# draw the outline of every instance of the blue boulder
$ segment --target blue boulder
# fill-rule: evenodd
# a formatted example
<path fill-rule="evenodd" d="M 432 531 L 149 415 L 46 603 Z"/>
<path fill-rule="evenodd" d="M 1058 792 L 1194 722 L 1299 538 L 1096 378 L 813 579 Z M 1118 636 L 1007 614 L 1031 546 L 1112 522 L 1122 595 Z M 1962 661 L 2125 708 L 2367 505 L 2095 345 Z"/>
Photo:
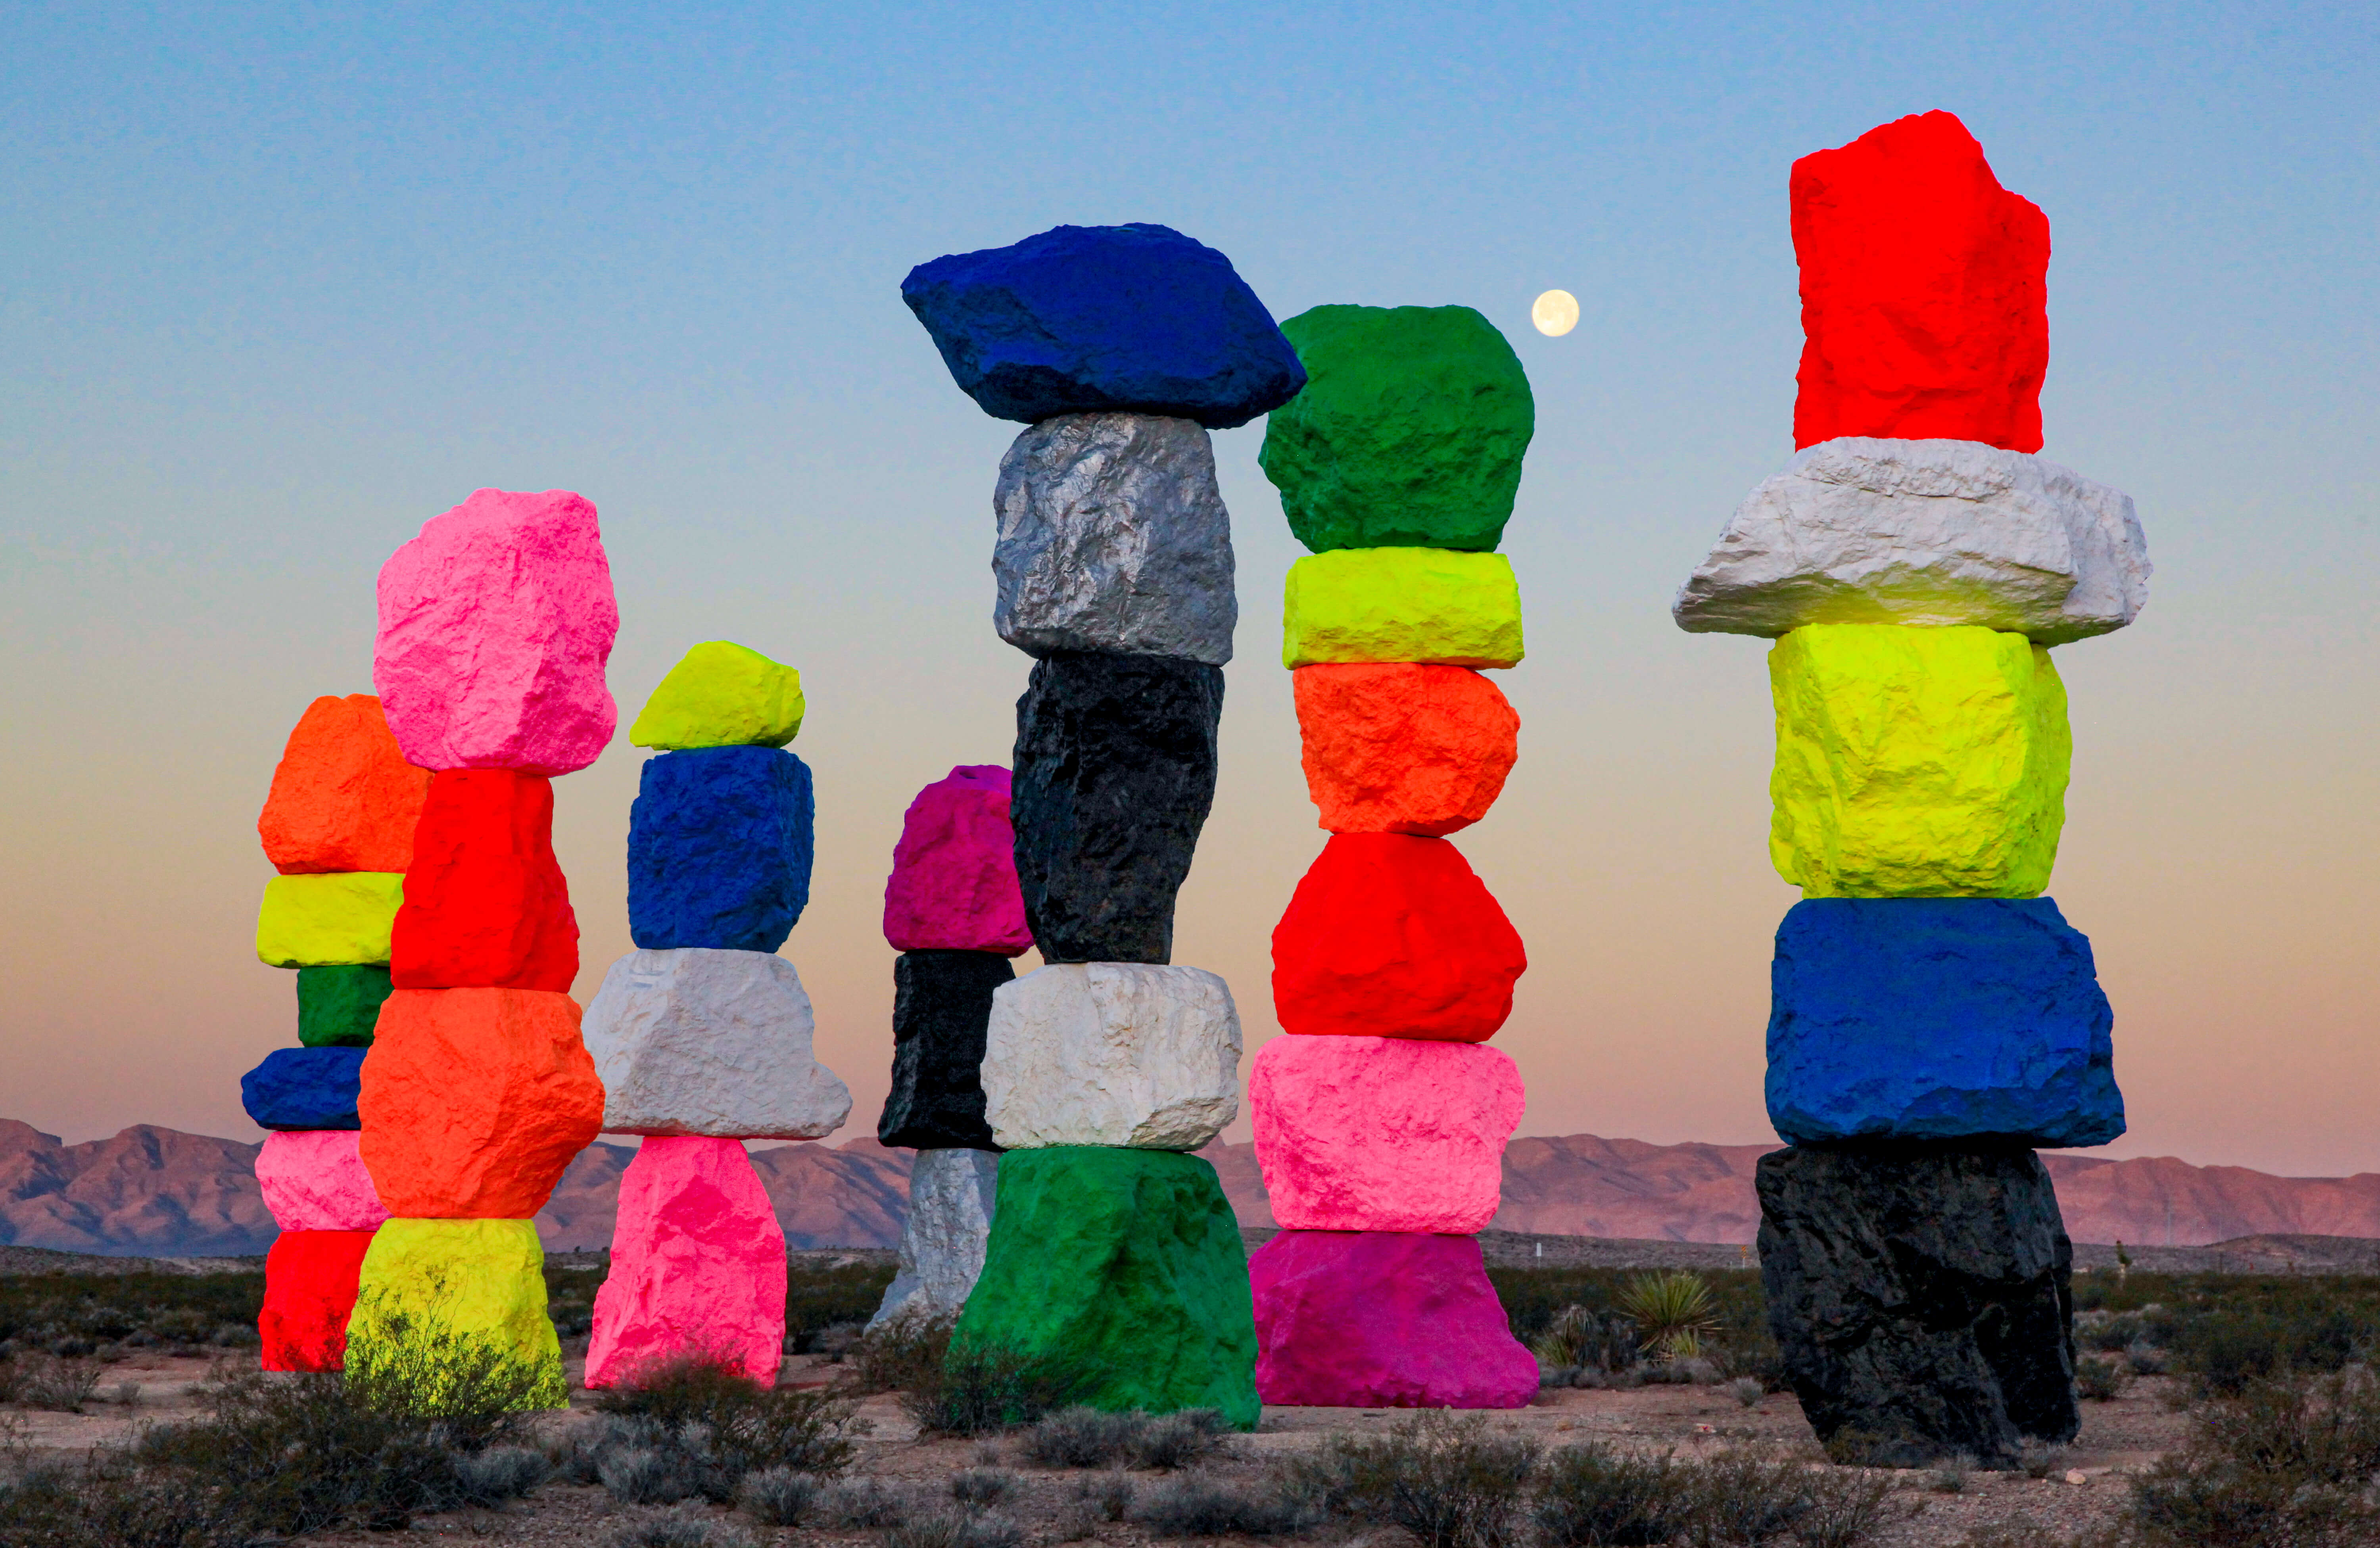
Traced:
<path fill-rule="evenodd" d="M 2123 1103 L 2112 1073 L 2112 1012 L 2097 982 L 2090 945 L 2046 898 L 1821 898 L 1796 904 L 1776 933 L 1766 1095 L 1772 1126 L 1791 1144 L 1863 1139 L 1963 1140 L 1991 1137 L 2051 1148 L 2104 1144 L 2125 1132 Z"/>
<path fill-rule="evenodd" d="M 1222 254 L 1163 225 L 1138 224 L 1117 226 L 1059 226 L 1005 248 L 942 257 L 914 268 L 902 285 L 903 299 L 925 325 L 960 387 L 993 417 L 1030 423 L 1070 412 L 1133 411 L 1190 419 L 1210 429 L 1233 428 L 1290 400 L 1305 385 L 1305 372 L 1268 311 Z"/>
<path fill-rule="evenodd" d="M 783 944 L 808 902 L 814 851 L 814 807 L 811 774 L 798 757 L 776 748 L 730 746 L 667 752 L 647 761 L 631 812 L 628 848 L 628 904 L 632 938 L 641 949 L 696 947 L 774 952 Z"/>
<path fill-rule="evenodd" d="M 277 1049 L 241 1079 L 243 1104 L 249 1118 L 261 1127 L 276 1130 L 357 1130 L 361 1127 L 358 1112 L 361 1066 L 369 1049 L 350 1046 L 322 1046 Z"/>

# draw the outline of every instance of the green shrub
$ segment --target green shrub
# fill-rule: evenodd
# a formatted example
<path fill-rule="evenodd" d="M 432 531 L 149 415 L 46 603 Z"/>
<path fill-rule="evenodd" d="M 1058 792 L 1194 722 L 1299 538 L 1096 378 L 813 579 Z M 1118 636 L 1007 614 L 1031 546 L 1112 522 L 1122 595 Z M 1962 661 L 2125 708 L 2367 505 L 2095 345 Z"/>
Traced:
<path fill-rule="evenodd" d="M 953 1343 L 940 1364 L 919 1370 L 900 1397 L 903 1407 L 924 1431 L 934 1433 L 974 1436 L 1035 1424 L 1054 1411 L 1071 1405 L 1087 1384 L 1087 1375 L 1074 1362 L 1060 1357 L 1033 1357 L 990 1346 Z"/>
<path fill-rule="evenodd" d="M 2251 1381 L 2236 1393 L 2207 1402 L 2197 1411 L 2189 1441 L 2133 1481 L 2128 1520 L 2137 1542 L 2150 1548 L 2283 1548 L 2369 1542 L 2380 1537 L 2380 1511 L 2368 1496 L 2369 1482 L 2380 1469 L 2380 1381 L 2365 1371 L 2322 1377 Z"/>
<path fill-rule="evenodd" d="M 1313 1504 L 1276 1480 L 1251 1488 L 1204 1478 L 1184 1478 L 1157 1487 L 1130 1516 L 1160 1537 L 1208 1538 L 1229 1535 L 1272 1537 L 1302 1534 L 1320 1525 L 1325 1516 Z M 1119 1520 L 1123 1513 L 1120 1508 L 1107 1518 Z"/>
<path fill-rule="evenodd" d="M 1051 1413 L 1026 1430 L 1019 1444 L 1026 1460 L 1044 1468 L 1100 1468 L 1119 1463 L 1130 1455 L 1148 1421 L 1145 1413 L 1113 1413 L 1075 1405 Z"/>
<path fill-rule="evenodd" d="M 1479 1416 L 1455 1417 L 1448 1410 L 1425 1410 L 1398 1423 L 1385 1436 L 1334 1435 L 1318 1455 L 1301 1460 L 1291 1475 L 1303 1494 L 1327 1512 L 1369 1522 L 1388 1521 L 1413 1534 L 1427 1548 L 1502 1548 L 1517 1540 L 1523 1499 L 1542 1449 L 1535 1440 L 1516 1434 L 1492 1433 Z"/>
<path fill-rule="evenodd" d="M 1536 1494 L 1536 1519 L 1541 1540 L 1551 1548 L 1648 1548 L 1668 1543 L 1682 1530 L 1690 1508 L 1690 1477 L 1667 1453 L 1656 1457 L 1632 1457 L 1600 1444 L 1591 1443 L 1560 1450 L 1546 1460 Z"/>
<path fill-rule="evenodd" d="M 595 1397 L 606 1425 L 577 1440 L 570 1463 L 572 1475 L 583 1481 L 600 1481 L 613 1497 L 625 1503 L 670 1504 L 698 1495 L 720 1505 L 736 1500 L 747 1474 L 774 1469 L 827 1478 L 846 1471 L 856 1454 L 856 1438 L 868 1429 L 848 1402 L 825 1391 L 769 1388 L 750 1380 L 735 1362 L 711 1355 L 692 1354 L 651 1364 Z"/>

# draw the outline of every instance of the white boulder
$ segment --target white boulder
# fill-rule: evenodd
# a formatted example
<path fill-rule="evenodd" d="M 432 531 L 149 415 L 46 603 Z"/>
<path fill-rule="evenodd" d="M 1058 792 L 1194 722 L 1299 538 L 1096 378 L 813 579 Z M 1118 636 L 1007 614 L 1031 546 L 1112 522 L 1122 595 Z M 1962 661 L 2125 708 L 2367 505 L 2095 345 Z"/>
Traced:
<path fill-rule="evenodd" d="M 710 948 L 636 950 L 613 964 L 582 1021 L 582 1034 L 606 1091 L 604 1132 L 747 1139 L 812 1139 L 830 1134 L 846 1120 L 852 1101 L 844 1083 L 813 1058 L 814 1019 L 811 1005 L 792 964 L 771 953 Z"/>
<path fill-rule="evenodd" d="M 2131 498 L 2037 457 L 1965 441 L 1844 437 L 1809 447 L 1744 499 L 1715 548 L 1677 595 L 1672 616 L 1685 630 L 1776 637 L 1807 624 L 1978 625 L 2055 645 L 2122 628 L 2139 614 L 2152 570 Z"/>
<path fill-rule="evenodd" d="M 954 1322 L 981 1271 L 995 1203 L 999 1156 L 994 1152 L 951 1147 L 918 1151 L 909 1179 L 908 1207 L 900 1240 L 897 1274 L 868 1325 L 870 1331 L 894 1322 Z"/>
<path fill-rule="evenodd" d="M 1009 1150 L 1062 1145 L 1097 1145 L 1193 1152 L 1208 1142 L 1237 1115 L 1241 1028 L 1228 987 L 1218 975 L 1193 968 L 1153 964 L 1079 963 L 1044 967 L 995 991 L 981 1075 L 995 1143 Z"/>

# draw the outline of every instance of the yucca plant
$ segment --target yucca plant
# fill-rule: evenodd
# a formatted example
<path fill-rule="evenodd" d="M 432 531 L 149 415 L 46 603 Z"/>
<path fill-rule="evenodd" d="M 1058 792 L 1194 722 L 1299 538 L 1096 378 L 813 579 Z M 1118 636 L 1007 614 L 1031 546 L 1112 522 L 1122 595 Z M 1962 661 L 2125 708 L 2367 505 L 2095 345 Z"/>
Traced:
<path fill-rule="evenodd" d="M 1718 1331 L 1710 1286 L 1699 1275 L 1681 1269 L 1643 1274 L 1633 1277 L 1620 1297 L 1621 1309 L 1637 1323 L 1644 1346 L 1668 1359 L 1689 1359 L 1700 1354 L 1703 1338 Z"/>

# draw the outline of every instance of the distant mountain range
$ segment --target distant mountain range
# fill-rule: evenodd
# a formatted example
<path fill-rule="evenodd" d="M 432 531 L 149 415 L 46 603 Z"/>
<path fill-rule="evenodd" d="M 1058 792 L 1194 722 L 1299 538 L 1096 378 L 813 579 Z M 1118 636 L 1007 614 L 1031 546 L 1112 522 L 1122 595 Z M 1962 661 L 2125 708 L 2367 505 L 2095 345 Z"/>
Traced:
<path fill-rule="evenodd" d="M 110 1139 L 69 1146 L 22 1123 L 0 1119 L 0 1244 L 115 1255 L 238 1255 L 261 1253 L 276 1233 L 252 1176 L 257 1145 L 139 1125 Z M 1581 1135 L 1515 1140 L 1506 1152 L 1502 1205 L 1492 1225 L 1515 1232 L 1734 1244 L 1751 1242 L 1758 1223 L 1752 1179 L 1757 1158 L 1775 1146 L 1663 1145 Z M 2168 1157 L 2119 1161 L 2057 1153 L 2046 1155 L 2070 1235 L 2079 1242 L 2199 1246 L 2250 1236 L 2298 1234 L 2380 1239 L 2380 1173 L 2339 1178 L 2286 1178 L 2239 1167 L 2198 1167 Z M 782 1146 L 753 1156 L 792 1247 L 894 1247 L 905 1206 L 910 1152 L 856 1140 Z M 631 1146 L 597 1142 L 575 1159 L 537 1223 L 550 1249 L 604 1248 L 611 1239 L 620 1176 L 635 1152 Z M 1251 1145 L 1215 1144 L 1203 1152 L 1214 1164 L 1244 1225 L 1275 1225 Z"/>

